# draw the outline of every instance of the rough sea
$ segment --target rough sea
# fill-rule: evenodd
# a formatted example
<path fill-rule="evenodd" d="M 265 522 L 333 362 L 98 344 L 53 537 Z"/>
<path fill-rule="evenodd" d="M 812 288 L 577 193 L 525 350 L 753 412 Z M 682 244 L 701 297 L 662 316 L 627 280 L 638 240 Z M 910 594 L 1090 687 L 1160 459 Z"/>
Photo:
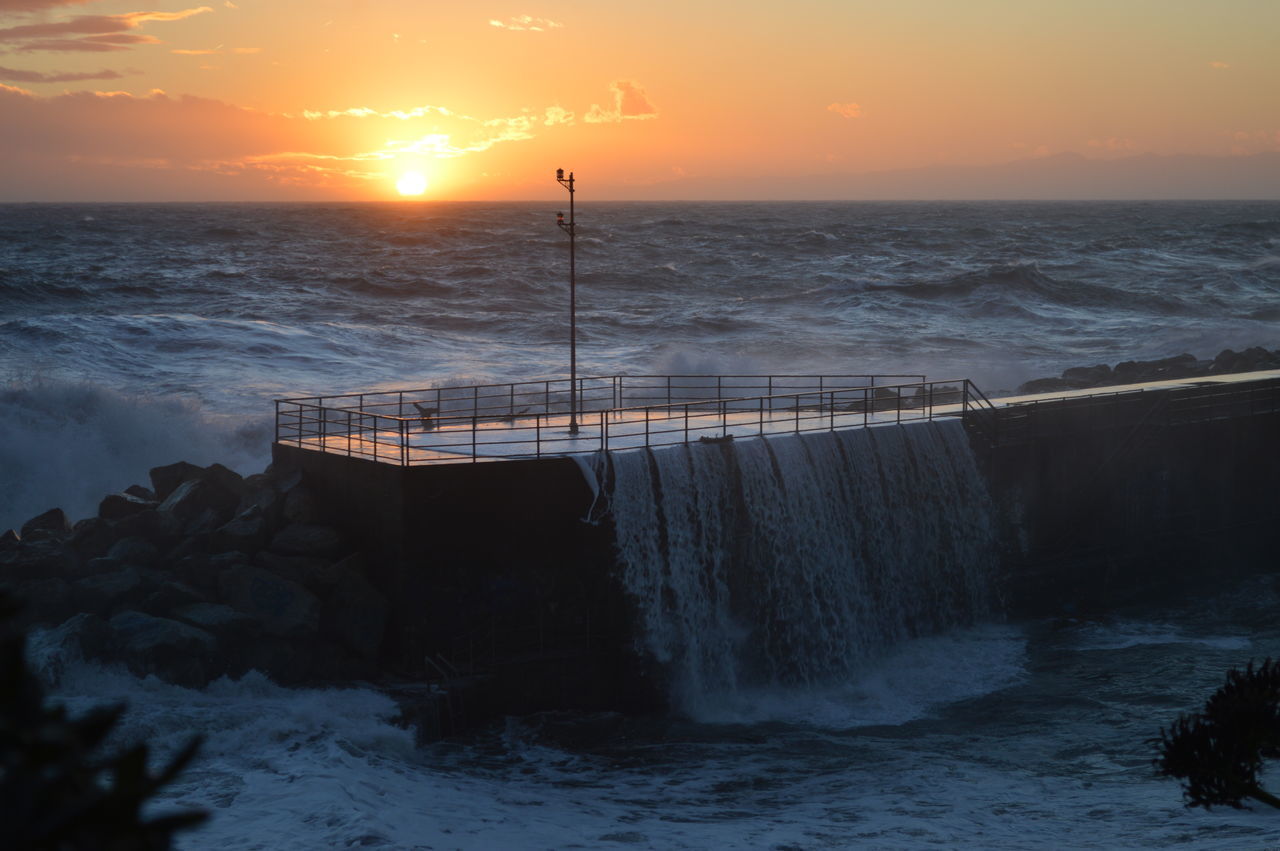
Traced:
<path fill-rule="evenodd" d="M 78 661 L 34 635 L 30 654 L 61 700 L 75 708 L 124 699 L 131 704 L 121 738 L 146 737 L 164 752 L 202 732 L 205 748 L 159 806 L 201 806 L 213 814 L 207 826 L 182 838 L 181 849 L 938 848 L 1280 848 L 1280 815 L 1268 811 L 1186 810 L 1175 782 L 1155 776 L 1149 739 L 1181 713 L 1199 708 L 1230 666 L 1280 653 L 1280 581 L 1258 577 L 1212 586 L 1194 600 L 1163 595 L 1084 619 L 1013 620 L 994 607 L 977 623 L 887 645 L 825 681 L 757 689 L 725 702 L 710 692 L 679 700 L 669 717 L 551 714 L 510 720 L 456 740 L 423 747 L 393 722 L 394 703 L 372 688 L 286 689 L 256 675 L 194 691 Z M 102 495 L 146 480 L 149 467 L 180 460 L 257 472 L 268 462 L 273 397 L 567 375 L 567 239 L 555 226 L 556 198 L 545 204 L 0 205 L 0 531 L 56 505 L 75 519 L 93 514 Z M 1280 203 L 582 203 L 578 209 L 579 373 L 925 373 L 930 379 L 971 378 L 990 396 L 1071 366 L 1280 345 Z M 806 515 L 794 513 L 808 547 L 822 546 Z"/>

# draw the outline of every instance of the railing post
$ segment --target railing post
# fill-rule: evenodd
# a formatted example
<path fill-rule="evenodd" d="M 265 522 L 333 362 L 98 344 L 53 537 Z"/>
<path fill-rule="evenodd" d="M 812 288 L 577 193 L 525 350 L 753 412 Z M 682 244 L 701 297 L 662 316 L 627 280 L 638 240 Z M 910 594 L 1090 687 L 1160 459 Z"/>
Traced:
<path fill-rule="evenodd" d="M 478 394 L 479 386 L 473 386 L 473 422 L 478 416 Z"/>
<path fill-rule="evenodd" d="M 274 438 L 273 442 L 277 443 L 280 442 L 280 400 L 275 400 L 274 405 L 275 409 L 274 426 Z"/>
<path fill-rule="evenodd" d="M 835 425 L 835 395 L 833 390 L 828 395 L 829 417 L 829 422 L 830 426 L 829 430 L 834 431 Z"/>
<path fill-rule="evenodd" d="M 607 451 L 608 445 L 608 412 L 603 410 L 600 414 L 601 448 L 601 451 Z"/>
<path fill-rule="evenodd" d="M 683 438 L 686 444 L 689 440 L 688 434 L 689 418 L 689 404 L 685 403 L 683 407 Z"/>
<path fill-rule="evenodd" d="M 541 452 L 541 423 L 542 413 L 535 413 L 535 456 L 540 458 Z"/>
<path fill-rule="evenodd" d="M 379 456 L 378 453 L 378 445 L 376 425 L 377 425 L 375 416 L 373 432 L 373 458 L 376 462 Z M 362 397 L 361 412 L 362 424 L 366 416 L 363 411 L 363 395 Z"/>
<path fill-rule="evenodd" d="M 647 406 L 645 409 L 645 430 L 644 434 L 645 438 L 644 445 L 647 447 L 650 443 L 650 410 Z"/>
<path fill-rule="evenodd" d="M 346 425 L 347 443 L 347 456 L 350 457 L 352 453 L 352 433 L 353 431 L 351 419 L 352 420 L 350 408 L 346 412 L 346 417 L 347 421 Z"/>
<path fill-rule="evenodd" d="M 670 404 L 672 401 L 672 396 L 671 377 L 669 374 L 666 378 L 666 404 Z"/>
<path fill-rule="evenodd" d="M 765 398 L 763 396 L 759 401 L 759 414 L 758 431 L 759 435 L 763 436 Z M 770 398 L 770 405 L 772 404 L 772 400 Z"/>
<path fill-rule="evenodd" d="M 473 417 L 471 433 L 471 447 L 473 464 L 477 459 L 477 437 L 478 419 L 473 413 Z"/>
<path fill-rule="evenodd" d="M 408 466 L 408 440 L 407 421 L 401 418 L 400 423 L 401 459 L 401 466 Z"/>

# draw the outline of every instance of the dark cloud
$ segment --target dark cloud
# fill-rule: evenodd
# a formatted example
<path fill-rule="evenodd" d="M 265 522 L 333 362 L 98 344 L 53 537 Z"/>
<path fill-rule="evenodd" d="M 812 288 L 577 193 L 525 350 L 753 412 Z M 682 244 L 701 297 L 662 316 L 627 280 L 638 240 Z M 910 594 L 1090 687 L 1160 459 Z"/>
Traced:
<path fill-rule="evenodd" d="M 0 80 L 24 83 L 55 83 L 94 80 L 108 80 L 119 79 L 126 76 L 118 71 L 106 69 L 95 72 L 55 72 L 47 73 L 11 68 L 0 66 Z"/>
<path fill-rule="evenodd" d="M 15 45 L 12 49 L 23 52 L 49 51 L 56 52 L 79 51 L 97 52 L 129 49 L 130 45 L 160 43 L 155 37 L 128 32 L 149 21 L 177 21 L 212 10 L 208 5 L 175 12 L 138 12 L 116 15 L 83 15 L 59 21 L 20 25 L 0 29 L 0 41 Z"/>

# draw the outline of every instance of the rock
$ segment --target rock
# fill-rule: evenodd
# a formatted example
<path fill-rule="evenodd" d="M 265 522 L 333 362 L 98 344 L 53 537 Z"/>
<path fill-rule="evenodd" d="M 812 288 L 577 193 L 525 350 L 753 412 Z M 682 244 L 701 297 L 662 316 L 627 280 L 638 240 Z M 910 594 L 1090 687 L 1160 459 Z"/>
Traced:
<path fill-rule="evenodd" d="M 270 548 L 273 552 L 283 555 L 289 555 L 328 558 L 335 556 L 340 552 L 343 542 L 341 536 L 334 530 L 329 527 L 309 524 L 293 523 L 278 532 L 272 539 Z"/>
<path fill-rule="evenodd" d="M 1032 380 L 1020 385 L 1017 391 L 1019 395 L 1029 395 L 1056 392 L 1077 389 L 1074 384 L 1059 378 L 1042 378 Z"/>
<path fill-rule="evenodd" d="M 79 564 L 79 559 L 63 542 L 56 540 L 41 540 L 27 541 L 25 538 L 17 548 L 0 554 L 0 581 L 16 581 L 60 576 L 64 577 L 74 572 Z"/>
<path fill-rule="evenodd" d="M 77 572 L 77 578 L 84 578 L 118 571 L 124 568 L 126 564 L 115 558 L 104 556 L 90 559 L 82 564 Z"/>
<path fill-rule="evenodd" d="M 267 633 L 280 636 L 313 634 L 318 628 L 320 604 L 316 597 L 299 584 L 279 577 L 261 568 L 249 566 L 236 566 L 225 571 L 218 576 L 218 593 L 223 602 L 255 618 Z"/>
<path fill-rule="evenodd" d="M 202 686 L 220 671 L 214 661 L 218 642 L 211 633 L 179 621 L 155 616 L 136 611 L 124 611 L 113 616 L 109 622 L 114 634 L 114 655 L 138 676 L 155 675 L 174 683 L 186 686 Z"/>
<path fill-rule="evenodd" d="M 337 580 L 334 563 L 326 559 L 297 556 L 284 556 L 264 550 L 256 554 L 253 559 L 254 564 L 286 579 L 297 582 L 319 596 L 324 596 Z"/>
<path fill-rule="evenodd" d="M 15 621 L 18 627 L 24 629 L 34 626 L 59 623 L 77 612 L 71 585 L 66 579 L 59 577 L 46 577 L 25 581 L 15 587 L 14 594 L 22 606 Z"/>
<path fill-rule="evenodd" d="M 135 567 L 126 567 L 115 572 L 96 575 L 77 580 L 71 584 L 70 591 L 74 605 L 80 611 L 104 615 L 115 609 L 132 605 L 144 597 L 144 580 L 141 572 Z"/>
<path fill-rule="evenodd" d="M 36 665 L 43 679 L 56 683 L 60 678 L 67 663 L 79 659 L 100 659 L 115 642 L 114 632 L 106 620 L 96 615 L 81 613 L 66 618 L 54 629 L 45 634 L 40 642 L 43 650 Z"/>
<path fill-rule="evenodd" d="M 0 552 L 16 549 L 21 544 L 21 539 L 16 531 L 10 528 L 0 536 Z"/>
<path fill-rule="evenodd" d="M 173 612 L 173 617 L 206 631 L 220 638 L 224 636 L 235 638 L 251 637 L 261 633 L 261 624 L 250 615 L 223 604 L 207 602 L 197 602 L 177 607 Z"/>
<path fill-rule="evenodd" d="M 241 475 L 217 462 L 204 469 L 204 478 L 224 490 L 235 495 L 237 500 L 249 492 L 245 484 L 244 479 Z"/>
<path fill-rule="evenodd" d="M 1075 384 L 1081 388 L 1097 387 L 1110 383 L 1113 379 L 1113 373 L 1111 367 L 1105 364 L 1095 366 L 1070 368 L 1064 371 L 1061 376 L 1063 380 Z"/>
<path fill-rule="evenodd" d="M 262 514 L 268 526 L 274 525 L 278 522 L 282 511 L 282 497 L 270 484 L 269 480 L 263 474 L 256 474 L 245 479 L 247 493 L 242 498 L 236 509 L 236 517 L 256 507 Z"/>
<path fill-rule="evenodd" d="M 147 502 L 160 502 L 154 491 L 141 485 L 132 484 L 123 492 Z"/>
<path fill-rule="evenodd" d="M 319 523 L 321 519 L 318 508 L 318 502 L 311 490 L 302 484 L 297 484 L 285 494 L 283 505 L 283 517 L 286 523 L 311 524 Z"/>
<path fill-rule="evenodd" d="M 171 616 L 176 609 L 194 604 L 204 603 L 208 601 L 206 595 L 186 584 L 176 580 L 160 581 L 155 589 L 143 597 L 137 608 L 146 613 L 161 616 Z"/>
<path fill-rule="evenodd" d="M 224 513 L 208 506 L 187 520 L 183 527 L 183 535 L 187 537 L 203 537 L 206 548 L 209 542 L 208 540 L 216 530 L 226 522 L 226 517 Z"/>
<path fill-rule="evenodd" d="M 68 544 L 82 559 L 93 559 L 104 555 L 118 538 L 119 534 L 111 523 L 98 517 L 81 519 L 75 524 Z"/>
<path fill-rule="evenodd" d="M 873 411 L 890 411 L 899 409 L 901 405 L 901 401 L 897 392 L 889 388 L 881 387 L 874 388 L 873 399 Z"/>
<path fill-rule="evenodd" d="M 364 577 L 352 570 L 343 570 L 325 602 L 321 616 L 321 630 L 363 659 L 370 661 L 377 659 L 382 642 L 390 607 L 387 599 L 370 584 Z"/>
<path fill-rule="evenodd" d="M 28 520 L 21 528 L 20 537 L 24 540 L 30 539 L 34 533 L 38 531 L 50 533 L 62 538 L 70 534 L 71 526 L 63 510 L 59 508 L 54 508 Z"/>
<path fill-rule="evenodd" d="M 159 552 L 155 546 L 146 539 L 138 536 L 131 536 L 120 540 L 113 545 L 108 552 L 107 556 L 124 564 L 140 567 L 152 567 L 159 558 Z"/>
<path fill-rule="evenodd" d="M 173 464 L 152 468 L 149 473 L 155 495 L 158 500 L 164 501 L 182 484 L 187 481 L 203 477 L 205 471 L 199 467 L 183 461 Z"/>
<path fill-rule="evenodd" d="M 160 505 L 159 512 L 170 514 L 186 524 L 206 510 L 212 510 L 225 522 L 239 501 L 237 496 L 211 481 L 200 479 L 192 479 L 179 484 Z"/>
<path fill-rule="evenodd" d="M 248 566 L 248 557 L 236 551 L 212 556 L 206 553 L 192 553 L 173 563 L 171 570 L 172 575 L 182 582 L 204 592 L 217 592 L 219 576 L 224 572 L 235 567 Z"/>
<path fill-rule="evenodd" d="M 98 517 L 105 520 L 117 520 L 157 506 L 157 504 L 126 493 L 114 493 L 107 496 L 99 503 Z"/>
<path fill-rule="evenodd" d="M 261 507 L 254 505 L 244 512 L 238 515 L 216 530 L 211 536 L 210 547 L 215 552 L 235 550 L 251 554 L 263 548 L 267 539 L 267 526 Z"/>
<path fill-rule="evenodd" d="M 150 509 L 121 519 L 113 523 L 114 532 L 118 538 L 135 536 L 148 539 L 161 548 L 169 546 L 177 539 L 181 532 L 181 522 L 171 514 L 162 512 L 157 509 Z"/>

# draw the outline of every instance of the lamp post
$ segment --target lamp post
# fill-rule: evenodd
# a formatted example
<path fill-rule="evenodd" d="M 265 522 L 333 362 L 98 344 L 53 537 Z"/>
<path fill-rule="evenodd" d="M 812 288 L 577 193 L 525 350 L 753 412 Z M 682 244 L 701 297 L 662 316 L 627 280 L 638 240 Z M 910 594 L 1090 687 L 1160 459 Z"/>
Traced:
<path fill-rule="evenodd" d="M 565 221 L 563 212 L 557 212 L 557 225 L 569 235 L 570 245 L 570 412 L 569 434 L 574 435 L 580 433 L 577 419 L 578 407 L 578 392 L 576 374 L 576 249 L 575 241 L 576 233 L 576 223 L 574 209 L 574 175 L 571 171 L 566 179 L 564 169 L 560 168 L 556 172 L 556 180 L 569 191 L 570 208 L 569 221 Z"/>

